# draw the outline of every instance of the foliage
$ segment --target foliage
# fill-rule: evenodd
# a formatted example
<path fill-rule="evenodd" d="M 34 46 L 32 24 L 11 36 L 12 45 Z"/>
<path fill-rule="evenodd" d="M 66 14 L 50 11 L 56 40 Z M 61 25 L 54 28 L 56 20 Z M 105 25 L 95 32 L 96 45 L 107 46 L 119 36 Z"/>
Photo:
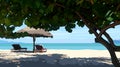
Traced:
<path fill-rule="evenodd" d="M 72 32 L 72 28 L 74 28 L 76 24 L 76 22 L 79 26 L 83 27 L 84 25 L 83 20 L 75 13 L 78 12 L 83 16 L 81 17 L 83 17 L 100 28 L 103 28 L 110 24 L 112 22 L 116 20 L 119 20 L 120 16 L 120 1 L 118 0 L 107 0 L 109 1 L 103 0 L 78 0 L 74 1 L 70 0 L 34 0 L 0 0 L 0 22 L 1 26 L 0 28 L 4 30 L 1 31 L 5 31 L 5 28 L 3 29 L 2 25 L 6 25 L 4 26 L 10 29 L 6 31 L 12 31 L 11 26 L 14 27 L 22 25 L 22 24 L 25 19 L 25 24 L 31 27 L 35 27 L 36 28 L 40 27 L 41 28 L 45 28 L 47 30 L 56 30 L 60 28 L 58 27 L 65 26 L 65 28 L 68 32 Z M 1 36 L 2 38 L 2 35 Z"/>

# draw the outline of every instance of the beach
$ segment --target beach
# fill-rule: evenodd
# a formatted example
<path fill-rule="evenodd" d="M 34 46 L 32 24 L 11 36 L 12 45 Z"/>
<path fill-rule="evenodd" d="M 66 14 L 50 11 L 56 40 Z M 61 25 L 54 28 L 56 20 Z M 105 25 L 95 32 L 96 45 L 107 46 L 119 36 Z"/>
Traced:
<path fill-rule="evenodd" d="M 47 66 L 52 67 L 102 67 L 100 66 L 105 67 L 114 67 L 112 63 L 111 62 L 110 56 L 107 50 L 56 50 L 52 49 L 50 50 L 46 50 L 48 51 L 43 53 L 35 52 L 37 53 L 27 52 L 11 52 L 11 50 L 0 50 L 0 67 L 35 67 L 33 66 L 38 67 L 40 66 L 45 67 L 49 67 Z M 120 58 L 120 53 L 118 52 L 116 52 L 118 58 Z"/>

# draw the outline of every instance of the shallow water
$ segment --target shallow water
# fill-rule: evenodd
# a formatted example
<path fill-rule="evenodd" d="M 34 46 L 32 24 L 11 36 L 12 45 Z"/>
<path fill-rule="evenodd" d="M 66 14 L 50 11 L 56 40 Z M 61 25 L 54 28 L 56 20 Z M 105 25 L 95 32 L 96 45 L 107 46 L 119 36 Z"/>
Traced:
<path fill-rule="evenodd" d="M 51 49 L 65 49 L 76 50 L 89 49 L 94 49 L 97 50 L 95 49 L 100 50 L 106 50 L 106 49 L 102 44 L 96 43 L 41 43 L 41 46 L 42 44 L 44 48 Z M 13 48 L 12 45 L 12 43 L 1 43 L 0 48 L 0 50 L 8 50 Z M 32 50 L 33 48 L 33 47 L 32 43 L 20 43 L 21 47 L 25 47 L 29 49 L 27 50 Z"/>

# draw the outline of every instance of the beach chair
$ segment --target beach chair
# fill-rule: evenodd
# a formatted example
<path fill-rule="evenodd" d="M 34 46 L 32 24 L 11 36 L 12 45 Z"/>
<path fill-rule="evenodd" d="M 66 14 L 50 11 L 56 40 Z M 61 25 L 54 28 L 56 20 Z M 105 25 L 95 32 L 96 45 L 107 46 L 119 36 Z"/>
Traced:
<path fill-rule="evenodd" d="M 13 48 L 12 50 L 15 51 L 27 51 L 27 48 L 23 48 L 19 45 L 21 44 L 12 44 Z"/>
<path fill-rule="evenodd" d="M 45 47 L 44 49 L 42 45 L 35 45 L 36 49 L 35 48 L 35 52 L 47 52 L 47 49 Z"/>

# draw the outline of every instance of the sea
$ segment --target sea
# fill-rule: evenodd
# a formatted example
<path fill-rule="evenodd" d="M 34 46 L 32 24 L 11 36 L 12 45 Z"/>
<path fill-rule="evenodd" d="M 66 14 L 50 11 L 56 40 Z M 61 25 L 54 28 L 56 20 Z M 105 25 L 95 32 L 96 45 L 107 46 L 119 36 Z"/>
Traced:
<path fill-rule="evenodd" d="M 107 50 L 102 44 L 98 43 L 36 43 L 42 45 L 43 47 L 49 49 L 47 50 L 51 49 L 62 50 L 87 50 L 85 49 L 89 50 L 87 49 L 92 50 Z M 0 43 L 0 50 L 9 50 L 13 49 L 12 44 L 13 43 Z M 28 50 L 32 50 L 33 48 L 33 44 L 31 43 L 18 43 L 22 46 L 20 47 L 24 47 L 28 49 Z M 118 43 L 118 45 L 119 45 L 119 44 Z"/>

